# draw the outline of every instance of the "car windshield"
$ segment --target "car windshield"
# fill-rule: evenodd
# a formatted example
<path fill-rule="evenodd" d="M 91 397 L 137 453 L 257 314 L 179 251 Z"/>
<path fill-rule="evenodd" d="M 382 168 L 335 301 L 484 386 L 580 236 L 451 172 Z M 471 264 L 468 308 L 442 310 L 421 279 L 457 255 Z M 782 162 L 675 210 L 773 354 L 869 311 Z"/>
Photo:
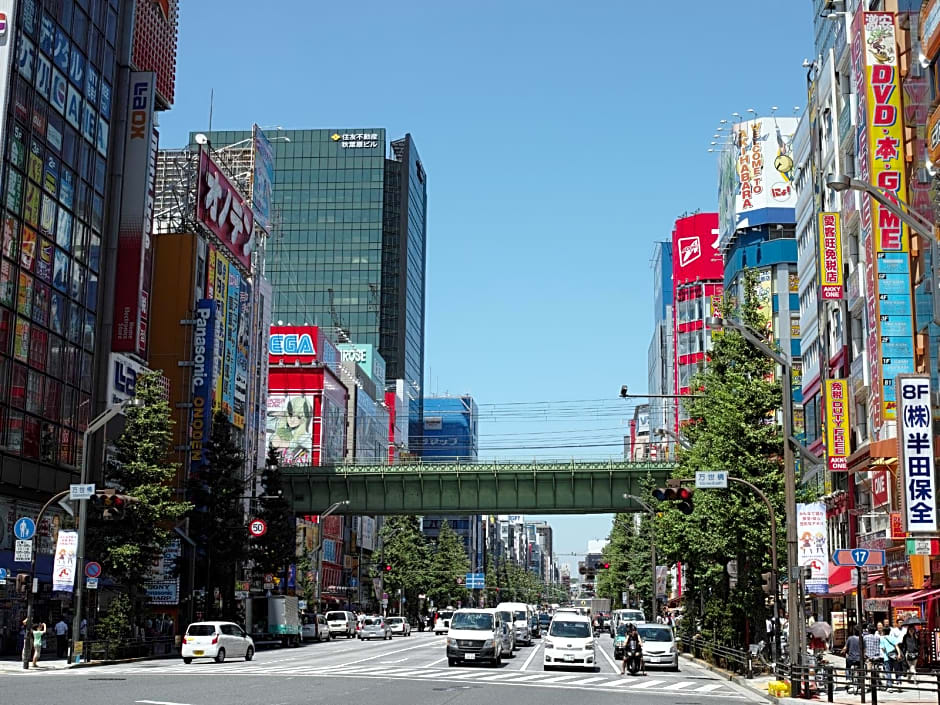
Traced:
<path fill-rule="evenodd" d="M 486 613 L 459 612 L 455 614 L 451 623 L 451 628 L 457 630 L 463 629 L 468 630 L 493 630 L 493 615 Z"/>
<path fill-rule="evenodd" d="M 498 615 L 502 621 L 507 623 L 512 621 L 511 613 L 507 611 L 499 611 Z"/>
<path fill-rule="evenodd" d="M 381 625 L 381 618 L 367 618 L 362 622 L 366 626 L 377 626 Z"/>
<path fill-rule="evenodd" d="M 195 624 L 188 627 L 187 634 L 191 636 L 212 636 L 215 632 L 215 626 L 211 625 L 205 625 Z"/>
<path fill-rule="evenodd" d="M 671 630 L 664 627 L 638 627 L 638 632 L 643 640 L 657 642 L 671 642 L 673 639 Z"/>
<path fill-rule="evenodd" d="M 392 617 L 387 620 L 389 624 L 394 624 L 402 622 L 404 620 L 400 617 Z"/>
<path fill-rule="evenodd" d="M 523 622 L 526 618 L 526 612 L 521 610 L 516 610 L 518 611 L 514 611 L 514 619 L 517 620 L 523 620 Z"/>
<path fill-rule="evenodd" d="M 342 621 L 346 619 L 344 612 L 330 612 L 326 614 L 326 620 L 338 620 Z"/>
<path fill-rule="evenodd" d="M 542 623 L 550 623 L 551 619 L 550 615 L 544 614 L 543 614 L 539 616 L 539 621 Z"/>
<path fill-rule="evenodd" d="M 552 621 L 549 633 L 551 636 L 573 638 L 587 638 L 591 636 L 591 632 L 590 625 L 584 622 L 559 621 L 557 619 Z"/>
<path fill-rule="evenodd" d="M 439 612 L 439 618 L 445 620 L 449 619 L 453 616 L 453 612 L 447 611 L 443 611 Z"/>

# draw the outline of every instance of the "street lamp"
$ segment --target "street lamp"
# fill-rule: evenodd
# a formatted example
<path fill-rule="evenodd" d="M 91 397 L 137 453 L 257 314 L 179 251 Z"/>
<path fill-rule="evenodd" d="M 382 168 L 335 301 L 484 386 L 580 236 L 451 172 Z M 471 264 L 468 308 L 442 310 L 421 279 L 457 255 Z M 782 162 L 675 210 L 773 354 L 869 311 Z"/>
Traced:
<path fill-rule="evenodd" d="M 76 551 L 76 578 L 74 608 L 71 643 L 69 652 L 70 658 L 74 658 L 74 645 L 76 640 L 80 640 L 80 633 L 84 575 L 84 549 L 87 519 L 87 508 L 88 500 L 78 501 L 78 533 Z M 90 421 L 83 434 L 83 438 L 80 471 L 80 484 L 86 484 L 88 480 L 89 440 L 94 433 L 103 428 L 115 417 L 123 414 L 127 408 L 141 408 L 145 403 L 137 397 L 132 397 L 109 407 L 99 415 Z"/>
<path fill-rule="evenodd" d="M 315 549 L 317 557 L 316 591 L 315 589 L 317 611 L 320 610 L 322 573 L 322 548 L 324 541 L 322 520 L 334 512 L 341 507 L 348 505 L 351 502 L 347 499 L 336 502 L 319 515 L 319 520 L 320 526 L 318 534 L 318 543 Z"/>
<path fill-rule="evenodd" d="M 735 331 L 761 352 L 780 366 L 782 374 L 782 409 L 784 440 L 784 465 L 786 530 L 788 591 L 788 607 L 790 630 L 790 638 L 788 644 L 790 663 L 797 665 L 801 664 L 804 624 L 801 618 L 802 608 L 797 591 L 793 589 L 792 575 L 799 562 L 797 541 L 796 492 L 796 473 L 793 449 L 794 445 L 792 411 L 792 364 L 788 357 L 773 349 L 754 331 L 740 323 L 715 317 L 707 320 L 706 325 L 713 329 L 727 328 Z"/>
<path fill-rule="evenodd" d="M 649 515 L 650 527 L 651 574 L 652 581 L 651 586 L 651 606 L 650 621 L 655 620 L 656 616 L 653 612 L 655 611 L 657 604 L 657 591 L 656 580 L 657 576 L 656 571 L 657 563 L 655 541 L 655 526 L 654 519 L 655 513 L 653 509 L 638 497 L 635 495 L 624 493 L 622 498 L 632 500 L 642 507 Z"/>
<path fill-rule="evenodd" d="M 827 186 L 837 192 L 853 190 L 865 193 L 875 200 L 884 208 L 896 216 L 913 231 L 931 241 L 936 242 L 933 224 L 917 214 L 905 203 L 899 199 L 892 200 L 880 189 L 871 184 L 844 174 L 830 175 L 827 181 Z M 906 213 L 898 204 L 904 204 L 908 209 Z"/>

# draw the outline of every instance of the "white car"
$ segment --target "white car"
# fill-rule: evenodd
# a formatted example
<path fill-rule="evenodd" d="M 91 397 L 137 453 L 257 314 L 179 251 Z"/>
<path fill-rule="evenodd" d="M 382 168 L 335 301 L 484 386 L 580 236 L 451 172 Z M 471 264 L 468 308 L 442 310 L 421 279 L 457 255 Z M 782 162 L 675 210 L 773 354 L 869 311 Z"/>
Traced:
<path fill-rule="evenodd" d="M 404 617 L 400 617 L 393 616 L 386 619 L 390 627 L 392 635 L 411 636 L 411 625 Z"/>
<path fill-rule="evenodd" d="M 588 617 L 566 613 L 556 613 L 543 640 L 544 656 L 543 668 L 547 671 L 559 666 L 595 669 L 596 658 L 592 624 Z"/>
<path fill-rule="evenodd" d="M 503 653 L 503 626 L 497 610 L 491 609 L 464 609 L 456 610 L 452 618 L 446 642 L 446 655 L 450 667 L 467 662 L 489 661 L 495 668 L 500 666 Z"/>
<path fill-rule="evenodd" d="M 515 639 L 517 644 L 521 643 L 531 647 L 533 639 L 531 620 L 531 611 L 528 605 L 524 603 L 508 602 L 503 602 L 498 604 L 496 609 L 500 611 L 508 611 L 512 614 L 514 623 Z"/>
<path fill-rule="evenodd" d="M 329 641 L 332 637 L 330 627 L 322 614 L 308 615 L 307 621 L 302 627 L 302 641 Z"/>
<path fill-rule="evenodd" d="M 676 644 L 673 630 L 669 625 L 649 624 L 637 624 L 637 630 L 643 642 L 643 659 L 645 664 L 649 666 L 664 666 L 673 671 L 679 671 L 678 650 Z"/>
<path fill-rule="evenodd" d="M 243 657 L 247 661 L 251 661 L 255 652 L 254 640 L 238 625 L 230 622 L 215 621 L 213 622 L 198 622 L 190 624 L 182 640 L 181 653 L 184 663 L 189 664 L 196 658 L 211 658 L 221 664 L 227 657 Z"/>
<path fill-rule="evenodd" d="M 445 634 L 448 632 L 450 625 L 450 621 L 454 613 L 454 608 L 449 607 L 438 612 L 437 618 L 433 625 L 433 630 L 436 635 L 441 634 Z"/>
<path fill-rule="evenodd" d="M 356 615 L 348 611 L 331 611 L 326 613 L 325 618 L 329 626 L 329 631 L 333 637 L 346 636 L 347 639 L 357 636 L 358 626 Z"/>

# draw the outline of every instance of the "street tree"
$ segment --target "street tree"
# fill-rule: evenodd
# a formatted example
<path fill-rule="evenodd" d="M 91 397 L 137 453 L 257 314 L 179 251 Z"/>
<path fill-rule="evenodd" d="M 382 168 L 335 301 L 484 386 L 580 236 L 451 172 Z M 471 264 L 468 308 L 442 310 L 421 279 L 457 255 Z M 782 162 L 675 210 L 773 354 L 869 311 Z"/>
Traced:
<path fill-rule="evenodd" d="M 203 570 L 208 615 L 231 619 L 235 619 L 234 583 L 238 566 L 247 552 L 247 530 L 242 504 L 244 488 L 244 456 L 234 437 L 232 425 L 224 412 L 220 411 L 214 415 L 210 437 L 204 448 L 206 464 L 202 470 L 192 475 L 189 484 L 189 496 L 193 506 L 190 516 L 190 535 L 196 540 L 201 558 L 196 574 Z M 214 599 L 217 592 L 220 599 Z"/>
<path fill-rule="evenodd" d="M 190 504 L 174 499 L 173 483 L 177 469 L 166 460 L 171 448 L 172 422 L 162 372 L 156 371 L 138 376 L 134 395 L 142 403 L 138 406 L 128 406 L 124 413 L 125 423 L 123 432 L 114 444 L 115 454 L 112 462 L 107 465 L 105 482 L 138 500 L 125 508 L 123 519 L 105 520 L 89 513 L 86 540 L 88 544 L 87 555 L 101 563 L 105 574 L 128 589 L 130 607 L 135 610 L 142 595 L 144 583 L 150 578 L 153 562 L 169 543 L 171 529 L 189 510 Z"/>
<path fill-rule="evenodd" d="M 383 548 L 382 553 L 384 563 L 391 567 L 391 571 L 382 571 L 385 585 L 395 591 L 404 590 L 405 603 L 409 616 L 417 617 L 419 600 L 418 596 L 429 587 L 429 569 L 431 562 L 431 554 L 426 537 L 421 532 L 418 519 L 415 515 L 388 516 L 379 532 Z"/>
<path fill-rule="evenodd" d="M 460 538 L 449 525 L 447 521 L 442 521 L 439 533 L 430 561 L 430 566 L 427 593 L 428 597 L 438 608 L 455 604 L 459 601 L 463 604 L 467 603 L 469 593 L 465 587 L 457 583 L 457 578 L 463 578 L 469 571 L 469 560 L 464 546 Z"/>
<path fill-rule="evenodd" d="M 763 503 L 751 493 L 731 484 L 727 490 L 695 490 L 692 515 L 684 515 L 668 502 L 660 503 L 656 529 L 660 551 L 671 563 L 682 562 L 684 569 L 683 594 L 685 609 L 684 629 L 690 629 L 700 617 L 704 636 L 726 643 L 743 643 L 744 636 L 763 632 L 766 609 L 760 574 L 769 569 L 769 517 Z M 774 363 L 739 334 L 731 330 L 713 333 L 714 343 L 706 369 L 692 380 L 698 395 L 685 402 L 689 418 L 682 431 L 692 448 L 680 451 L 676 477 L 694 477 L 695 471 L 724 471 L 754 483 L 770 498 L 778 520 L 778 537 L 783 537 L 784 498 L 783 437 L 774 415 L 781 405 L 781 386 L 774 376 Z M 756 273 L 747 269 L 743 281 L 741 302 L 725 298 L 724 310 L 750 328 L 768 335 L 768 322 L 756 294 Z M 727 566 L 736 561 L 737 584 Z M 783 541 L 777 550 L 785 556 Z"/>
<path fill-rule="evenodd" d="M 282 474 L 278 460 L 278 454 L 274 448 L 270 446 L 261 479 L 261 497 L 257 501 L 257 515 L 266 522 L 267 530 L 263 536 L 251 539 L 251 555 L 259 572 L 280 574 L 296 559 L 296 521 L 289 502 L 284 495 L 283 488 Z"/>

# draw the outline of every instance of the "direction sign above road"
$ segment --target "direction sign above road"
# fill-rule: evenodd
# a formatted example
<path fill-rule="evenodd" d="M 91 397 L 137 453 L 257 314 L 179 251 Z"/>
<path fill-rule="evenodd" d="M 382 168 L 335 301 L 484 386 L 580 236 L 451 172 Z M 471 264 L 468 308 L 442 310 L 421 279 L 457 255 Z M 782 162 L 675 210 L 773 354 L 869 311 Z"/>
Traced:
<path fill-rule="evenodd" d="M 885 566 L 885 551 L 880 549 L 874 549 L 856 548 L 854 549 L 839 549 L 834 552 L 832 558 L 833 563 L 838 566 L 872 567 Z"/>
<path fill-rule="evenodd" d="M 30 517 L 22 517 L 17 519 L 14 526 L 14 533 L 17 539 L 22 540 L 29 540 L 34 536 L 36 528 L 35 522 Z"/>

